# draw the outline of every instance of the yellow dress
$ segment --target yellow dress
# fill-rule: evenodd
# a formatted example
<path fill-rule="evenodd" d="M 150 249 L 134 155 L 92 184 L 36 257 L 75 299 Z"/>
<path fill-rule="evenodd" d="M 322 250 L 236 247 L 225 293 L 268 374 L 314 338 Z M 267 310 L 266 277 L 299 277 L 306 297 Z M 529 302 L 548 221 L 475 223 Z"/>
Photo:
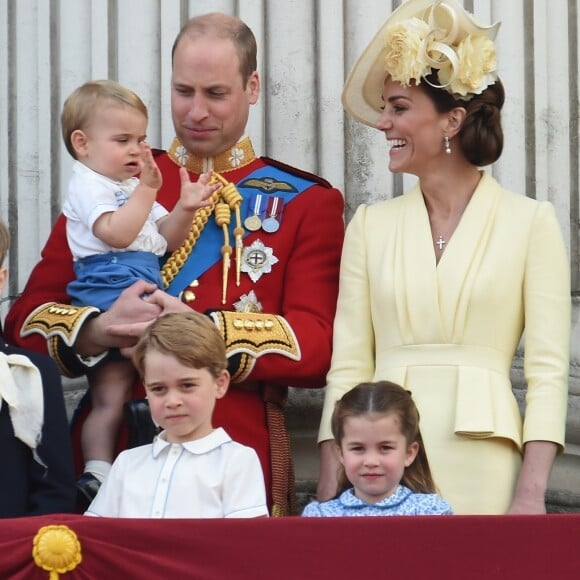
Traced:
<path fill-rule="evenodd" d="M 401 197 L 359 208 L 347 228 L 343 254 L 331 369 L 328 376 L 319 440 L 331 439 L 330 418 L 336 400 L 356 384 L 366 381 L 391 380 L 411 390 L 421 416 L 421 429 L 434 479 L 442 496 L 451 503 L 456 513 L 505 513 L 510 503 L 521 463 L 522 444 L 536 439 L 556 442 L 563 450 L 568 386 L 570 326 L 570 271 L 562 235 L 551 204 L 506 191 L 485 172 L 438 264 L 436 264 L 427 211 L 419 186 Z M 509 378 L 512 360 L 525 327 L 526 412 L 523 423 Z"/>

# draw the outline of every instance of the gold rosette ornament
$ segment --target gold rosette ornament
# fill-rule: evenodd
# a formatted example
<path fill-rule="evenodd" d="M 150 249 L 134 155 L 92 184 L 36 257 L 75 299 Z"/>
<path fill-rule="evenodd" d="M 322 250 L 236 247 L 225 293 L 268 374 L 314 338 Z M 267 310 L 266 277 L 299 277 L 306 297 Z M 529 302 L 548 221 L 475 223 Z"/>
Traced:
<path fill-rule="evenodd" d="M 50 525 L 40 528 L 33 540 L 33 546 L 32 555 L 37 566 L 48 572 L 50 580 L 58 580 L 60 574 L 64 574 L 75 569 L 82 562 L 81 545 L 75 532 L 65 525 Z"/>

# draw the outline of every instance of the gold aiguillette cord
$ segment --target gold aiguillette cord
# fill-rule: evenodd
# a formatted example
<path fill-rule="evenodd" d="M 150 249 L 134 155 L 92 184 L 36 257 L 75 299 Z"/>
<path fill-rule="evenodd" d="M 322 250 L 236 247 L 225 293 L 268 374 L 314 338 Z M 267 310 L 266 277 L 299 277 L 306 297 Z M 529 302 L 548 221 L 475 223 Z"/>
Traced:
<path fill-rule="evenodd" d="M 228 181 L 219 173 L 213 172 L 210 182 L 218 182 L 222 184 L 222 188 L 219 190 L 220 196 L 224 199 L 230 210 L 235 211 L 236 221 L 236 226 L 234 230 L 234 234 L 236 254 L 236 285 L 240 286 L 240 280 L 241 264 L 243 244 L 242 240 L 245 231 L 242 225 L 240 211 L 241 203 L 243 199 L 241 195 L 234 184 Z M 228 226 L 229 224 L 229 215 L 228 217 Z M 227 244 L 229 244 L 229 235 Z M 217 219 L 217 211 L 216 213 L 216 221 Z M 221 226 L 223 224 L 217 223 Z"/>

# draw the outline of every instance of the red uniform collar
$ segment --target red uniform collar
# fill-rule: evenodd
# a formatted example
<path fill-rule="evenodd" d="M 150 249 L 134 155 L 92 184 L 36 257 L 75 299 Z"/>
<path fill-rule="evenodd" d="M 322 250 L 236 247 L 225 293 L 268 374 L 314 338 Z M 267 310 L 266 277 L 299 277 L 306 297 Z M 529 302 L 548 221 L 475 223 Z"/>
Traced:
<path fill-rule="evenodd" d="M 189 171 L 195 173 L 202 173 L 212 169 L 219 173 L 226 173 L 238 169 L 247 165 L 256 159 L 256 155 L 249 137 L 244 135 L 234 146 L 214 157 L 206 158 L 197 157 L 188 152 L 176 137 L 168 150 L 169 157 L 179 166 L 183 166 Z"/>

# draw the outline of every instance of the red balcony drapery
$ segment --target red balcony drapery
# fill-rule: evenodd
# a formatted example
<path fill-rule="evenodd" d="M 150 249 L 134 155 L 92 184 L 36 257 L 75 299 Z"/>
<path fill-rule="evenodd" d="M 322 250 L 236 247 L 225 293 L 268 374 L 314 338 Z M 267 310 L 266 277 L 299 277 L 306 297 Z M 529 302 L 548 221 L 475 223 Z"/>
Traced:
<path fill-rule="evenodd" d="M 129 580 L 136 578 L 249 579 L 315 579 L 334 580 L 342 578 L 435 579 L 548 579 L 563 580 L 580 578 L 580 515 L 512 516 L 478 516 L 354 518 L 291 518 L 244 520 L 147 520 L 94 518 L 65 514 L 59 515 L 0 520 L 0 578 L 14 580 L 46 579 L 50 575 L 35 564 L 32 554 L 33 539 L 41 527 L 55 525 L 66 526 L 75 533 L 81 546 L 82 560 L 74 570 L 60 576 L 62 580 L 107 578 Z"/>

